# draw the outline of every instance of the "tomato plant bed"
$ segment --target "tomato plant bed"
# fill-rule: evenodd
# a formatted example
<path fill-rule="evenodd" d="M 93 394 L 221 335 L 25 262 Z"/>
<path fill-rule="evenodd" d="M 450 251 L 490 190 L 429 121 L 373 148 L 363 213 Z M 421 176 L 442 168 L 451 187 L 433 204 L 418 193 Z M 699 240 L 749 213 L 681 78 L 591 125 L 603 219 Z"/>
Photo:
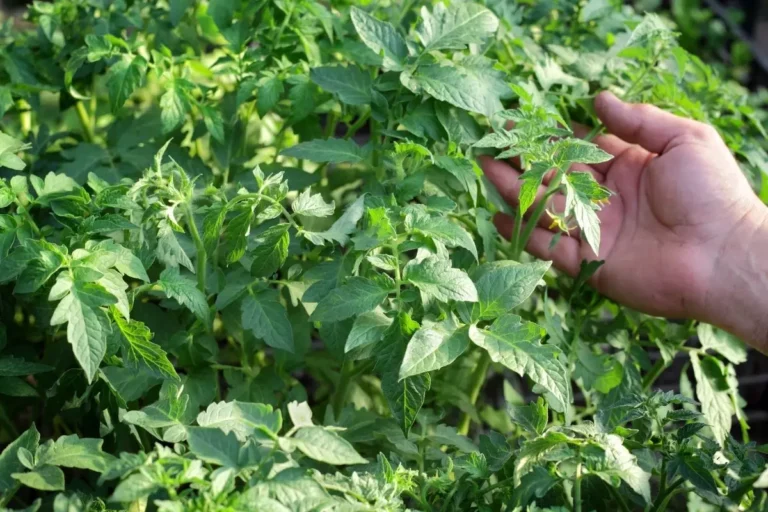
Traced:
<path fill-rule="evenodd" d="M 651 318 L 614 304 L 584 285 L 599 264 L 585 263 L 577 279 L 561 275 L 522 251 L 531 232 L 518 226 L 509 242 L 500 237 L 491 219 L 498 211 L 517 215 L 482 175 L 476 156 L 518 157 L 526 170 L 520 202 L 524 211 L 547 170 L 555 169 L 552 190 L 565 190 L 573 206 L 557 220 L 564 230 L 577 226 L 595 251 L 601 242 L 597 212 L 612 193 L 572 165 L 605 162 L 611 156 L 567 129 L 575 121 L 602 130 L 591 104 L 596 93 L 607 88 L 628 101 L 649 102 L 718 127 L 757 192 L 767 195 L 764 117 L 756 98 L 677 45 L 673 26 L 654 14 L 642 16 L 606 1 L 539 3 L 396 2 L 59 0 L 29 7 L 30 31 L 5 24 L 0 31 L 0 423 L 0 507 L 29 510 L 232 510 L 650 510 L 719 508 L 760 510 L 766 503 L 763 449 L 752 442 L 733 368 L 747 359 L 741 342 L 708 325 Z M 668 369 L 679 374 L 679 393 L 657 389 L 658 378 Z"/>

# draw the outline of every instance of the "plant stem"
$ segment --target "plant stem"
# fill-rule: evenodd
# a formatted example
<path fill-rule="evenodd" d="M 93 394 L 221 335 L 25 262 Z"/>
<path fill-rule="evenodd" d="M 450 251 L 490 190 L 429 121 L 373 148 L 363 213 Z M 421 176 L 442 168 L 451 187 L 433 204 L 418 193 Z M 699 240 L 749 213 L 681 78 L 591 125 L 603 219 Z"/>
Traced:
<path fill-rule="evenodd" d="M 369 118 L 371 113 L 370 109 L 368 109 L 352 124 L 348 127 L 347 131 L 344 136 L 344 139 L 349 139 L 354 136 L 361 127 L 367 122 Z"/>
<path fill-rule="evenodd" d="M 78 117 L 83 129 L 84 137 L 87 142 L 93 142 L 94 138 L 94 134 L 93 127 L 89 113 L 88 113 L 84 104 L 82 101 L 77 101 L 76 106 L 76 110 Z"/>
<path fill-rule="evenodd" d="M 349 383 L 354 372 L 354 362 L 346 359 L 342 366 L 339 381 L 332 400 L 332 406 L 335 418 L 339 417 L 345 403 L 348 392 Z"/>
<path fill-rule="evenodd" d="M 582 464 L 583 463 L 579 462 L 576 468 L 576 474 L 573 491 L 573 508 L 574 512 L 581 512 L 582 508 L 581 488 L 582 470 Z"/>
<path fill-rule="evenodd" d="M 190 206 L 190 202 L 186 201 L 184 204 L 184 210 L 186 217 L 186 223 L 189 228 L 196 247 L 197 255 L 196 267 L 198 282 L 198 287 L 203 294 L 206 294 L 206 272 L 207 256 L 204 244 L 195 222 L 192 210 Z"/>
<path fill-rule="evenodd" d="M 400 267 L 399 246 L 397 240 L 391 244 L 391 249 L 393 253 L 395 260 L 395 266 L 394 272 L 395 274 L 396 298 L 399 302 L 400 296 L 400 290 L 402 282 L 401 272 Z"/>
<path fill-rule="evenodd" d="M 663 358 L 659 358 L 649 372 L 643 379 L 643 390 L 649 390 L 654 383 L 667 367 L 667 363 L 665 362 Z"/>
<path fill-rule="evenodd" d="M 21 132 L 24 137 L 26 137 L 30 134 L 31 130 L 31 110 L 24 110 L 19 114 L 20 126 Z"/>
<path fill-rule="evenodd" d="M 547 189 L 543 198 L 539 202 L 528 220 L 527 220 L 525 228 L 522 233 L 517 239 L 517 243 L 513 255 L 515 260 L 519 260 L 522 252 L 525 248 L 532 233 L 545 211 L 547 202 L 551 196 L 557 192 L 564 173 L 562 170 L 558 170 L 557 174 L 551 181 Z"/>
<path fill-rule="evenodd" d="M 36 236 L 42 236 L 39 228 L 32 217 L 28 210 L 26 206 L 20 205 L 17 200 L 17 213 L 21 213 L 25 218 L 28 222 L 33 232 Z"/>
<path fill-rule="evenodd" d="M 486 379 L 487 373 L 491 363 L 491 359 L 487 352 L 483 350 L 475 370 L 471 376 L 470 399 L 470 403 L 474 406 L 478 398 L 483 385 Z M 460 419 L 457 429 L 459 434 L 464 435 L 468 434 L 471 421 L 471 416 L 467 413 L 463 413 Z"/>
<path fill-rule="evenodd" d="M 501 487 L 503 487 L 508 484 L 514 480 L 514 476 L 503 479 L 492 485 L 491 485 L 483 490 L 482 489 L 483 494 L 486 494 Z"/>
<path fill-rule="evenodd" d="M 4 509 L 9 504 L 11 500 L 19 489 L 21 484 L 15 483 L 6 493 L 0 500 L 0 509 Z"/>
<path fill-rule="evenodd" d="M 515 210 L 514 226 L 512 234 L 511 243 L 512 254 L 517 255 L 522 252 L 522 248 L 518 250 L 519 244 L 519 240 L 522 223 L 522 213 L 519 207 Z"/>
<path fill-rule="evenodd" d="M 650 510 L 652 512 L 663 512 L 666 508 L 669 501 L 676 493 L 678 489 L 684 482 L 684 478 L 678 478 L 674 483 L 667 487 L 666 491 L 662 495 L 662 493 L 659 494 L 653 504 Z"/>
<path fill-rule="evenodd" d="M 335 111 L 332 111 L 328 114 L 326 127 L 324 135 L 326 139 L 335 136 L 336 129 L 338 122 L 338 117 Z"/>

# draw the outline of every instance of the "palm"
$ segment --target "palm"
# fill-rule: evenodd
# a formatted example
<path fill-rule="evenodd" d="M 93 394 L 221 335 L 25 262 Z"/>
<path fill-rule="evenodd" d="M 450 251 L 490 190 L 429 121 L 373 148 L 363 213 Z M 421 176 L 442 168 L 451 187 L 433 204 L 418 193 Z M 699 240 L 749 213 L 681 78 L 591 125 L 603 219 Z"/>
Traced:
<path fill-rule="evenodd" d="M 634 144 L 613 135 L 600 136 L 594 141 L 615 158 L 605 164 L 577 169 L 590 171 L 598 181 L 615 193 L 609 204 L 600 213 L 602 240 L 599 257 L 604 263 L 591 282 L 606 295 L 647 313 L 683 317 L 693 298 L 704 296 L 718 254 L 726 242 L 727 235 L 756 199 L 735 161 L 714 131 L 698 123 L 682 119 L 649 107 L 637 107 L 636 115 L 604 119 L 609 128 Z M 597 258 L 590 247 L 577 236 L 563 237 L 554 248 L 550 246 L 554 236 L 545 220 L 534 230 L 527 249 L 538 257 L 553 260 L 556 266 L 572 275 L 578 272 L 581 261 Z M 519 173 L 506 164 L 485 160 L 484 170 L 506 198 L 515 203 L 518 186 L 514 177 Z M 496 222 L 503 235 L 511 232 L 512 220 L 500 217 Z M 555 208 L 561 208 L 565 198 L 554 197 Z M 661 118 L 643 121 L 643 116 Z"/>

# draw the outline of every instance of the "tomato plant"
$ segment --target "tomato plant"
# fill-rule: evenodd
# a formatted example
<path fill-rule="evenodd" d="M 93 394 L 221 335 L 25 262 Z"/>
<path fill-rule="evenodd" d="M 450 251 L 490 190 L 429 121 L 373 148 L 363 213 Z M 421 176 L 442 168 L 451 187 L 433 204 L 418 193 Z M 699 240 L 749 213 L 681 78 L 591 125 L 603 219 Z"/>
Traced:
<path fill-rule="evenodd" d="M 248 0 L 58 0 L 30 6 L 25 24 L 5 23 L 0 30 L 0 391 L 0 507 L 28 510 L 234 511 L 257 510 L 642 510 L 693 509 L 764 510 L 768 483 L 760 447 L 751 442 L 733 367 L 747 359 L 742 342 L 710 326 L 647 317 L 612 303 L 584 285 L 600 263 L 585 263 L 575 280 L 523 252 L 530 232 L 518 226 L 510 241 L 501 239 L 491 219 L 500 210 L 521 218 L 546 172 L 555 169 L 549 190 L 566 192 L 569 206 L 556 222 L 565 231 L 577 226 L 591 247 L 600 247 L 599 209 L 612 194 L 572 164 L 604 162 L 611 157 L 567 128 L 577 121 L 602 130 L 591 106 L 595 93 L 608 88 L 628 101 L 649 102 L 718 127 L 757 191 L 766 194 L 765 115 L 749 93 L 679 46 L 669 21 L 606 0 L 525 2 Z M 518 158 L 525 169 L 520 211 L 513 211 L 483 177 L 475 159 L 482 153 Z M 655 389 L 656 380 L 677 359 L 685 360 L 678 393 Z"/>

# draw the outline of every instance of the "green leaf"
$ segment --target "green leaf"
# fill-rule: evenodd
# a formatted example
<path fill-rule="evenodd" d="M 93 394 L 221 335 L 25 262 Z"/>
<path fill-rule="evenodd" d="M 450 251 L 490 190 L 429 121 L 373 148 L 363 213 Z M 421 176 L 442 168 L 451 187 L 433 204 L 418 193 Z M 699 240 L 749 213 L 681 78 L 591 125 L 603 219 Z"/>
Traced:
<path fill-rule="evenodd" d="M 107 349 L 107 340 L 113 330 L 106 314 L 100 307 L 116 303 L 115 297 L 98 284 L 76 282 L 70 293 L 61 300 L 54 311 L 50 321 L 50 325 L 59 325 L 67 323 L 67 340 L 72 345 L 73 353 L 86 374 L 88 381 L 92 382 L 94 378 Z"/>
<path fill-rule="evenodd" d="M 16 482 L 12 476 L 12 474 L 24 471 L 24 467 L 19 460 L 18 453 L 21 448 L 25 449 L 33 453 L 37 450 L 38 444 L 40 439 L 40 435 L 33 423 L 28 430 L 27 430 L 5 447 L 5 448 L 0 454 L 0 495 L 5 496 L 6 493 L 16 488 Z"/>
<path fill-rule="evenodd" d="M 438 370 L 452 363 L 467 350 L 470 342 L 468 335 L 469 328 L 465 326 L 457 329 L 454 320 L 447 320 L 442 322 L 429 325 L 423 325 L 412 337 L 405 352 L 399 373 L 399 380 L 424 373 Z"/>
<path fill-rule="evenodd" d="M 274 439 L 282 426 L 282 419 L 280 410 L 275 410 L 269 405 L 249 403 L 236 401 L 226 402 L 211 403 L 205 411 L 200 413 L 197 417 L 197 423 L 202 427 L 217 428 L 226 433 L 232 432 L 240 442 L 244 442 L 251 436 L 261 440 Z"/>
<path fill-rule="evenodd" d="M 444 244 L 448 247 L 461 247 L 468 250 L 477 260 L 477 248 L 471 235 L 464 229 L 446 217 L 439 217 L 419 216 L 414 219 L 412 226 L 413 229 Z"/>
<path fill-rule="evenodd" d="M 718 495 L 719 493 L 717 485 L 711 473 L 707 468 L 701 458 L 695 454 L 679 453 L 674 456 L 669 460 L 668 465 L 667 482 L 671 484 L 677 475 L 690 483 L 697 489 Z"/>
<path fill-rule="evenodd" d="M 143 473 L 136 473 L 129 476 L 124 480 L 119 483 L 114 492 L 110 498 L 111 501 L 120 502 L 133 502 L 150 495 L 156 491 L 162 488 L 160 483 L 155 481 Z"/>
<path fill-rule="evenodd" d="M 352 140 L 340 139 L 316 139 L 308 142 L 303 142 L 282 151 L 282 155 L 299 159 L 322 163 L 355 163 L 363 161 L 368 155 L 367 149 L 359 146 Z"/>
<path fill-rule="evenodd" d="M 392 322 L 390 318 L 379 312 L 375 311 L 361 314 L 356 318 L 348 337 L 345 346 L 345 353 L 363 347 L 368 346 L 381 340 L 385 332 Z"/>
<path fill-rule="evenodd" d="M 538 190 L 542 183 L 545 175 L 550 169 L 550 165 L 546 163 L 534 163 L 532 168 L 524 172 L 520 177 L 523 181 L 519 194 L 519 202 L 521 214 L 524 214 L 534 203 Z"/>
<path fill-rule="evenodd" d="M 161 117 L 163 132 L 167 133 L 172 131 L 180 125 L 184 120 L 189 109 L 189 104 L 186 91 L 179 81 L 173 81 L 160 99 Z"/>
<path fill-rule="evenodd" d="M 236 436 L 233 432 L 224 432 L 217 428 L 195 427 L 187 427 L 187 439 L 189 446 L 189 450 L 198 458 L 209 463 L 230 468 L 239 468 L 240 450 L 241 446 Z"/>
<path fill-rule="evenodd" d="M 548 422 L 548 408 L 546 403 L 540 396 L 536 402 L 524 406 L 511 404 L 507 404 L 507 411 L 513 422 L 534 435 L 541 435 L 544 431 Z"/>
<path fill-rule="evenodd" d="M 21 171 L 26 167 L 24 161 L 15 154 L 32 146 L 1 132 L 0 133 L 0 167 L 5 167 L 12 170 Z"/>
<path fill-rule="evenodd" d="M 628 448 L 624 445 L 621 437 L 613 434 L 600 434 L 595 438 L 600 446 L 604 450 L 605 462 L 598 467 L 597 475 L 604 479 L 608 485 L 614 485 L 613 478 L 618 477 L 627 484 L 630 488 L 644 499 L 645 503 L 651 502 L 650 474 L 642 469 L 637 462 L 637 457 L 630 452 Z"/>
<path fill-rule="evenodd" d="M 561 166 L 567 163 L 574 163 L 595 164 L 605 162 L 611 160 L 613 156 L 598 147 L 595 143 L 582 139 L 570 137 L 560 139 L 554 144 L 555 162 L 557 166 Z M 589 172 L 585 174 L 592 176 Z"/>
<path fill-rule="evenodd" d="M 109 94 L 110 107 L 112 112 L 117 113 L 134 91 L 142 85 L 146 73 L 147 63 L 145 59 L 139 55 L 133 56 L 124 55 L 120 60 L 109 68 L 106 79 L 106 83 Z"/>
<path fill-rule="evenodd" d="M 743 343 L 736 337 L 720 329 L 714 327 L 708 324 L 700 323 L 697 328 L 697 334 L 702 347 L 705 349 L 713 350 L 723 356 L 734 365 L 738 365 L 747 361 L 747 352 Z"/>
<path fill-rule="evenodd" d="M 311 194 L 311 188 L 308 188 L 298 196 L 296 200 L 292 203 L 291 208 L 295 214 L 300 215 L 314 217 L 326 217 L 333 214 L 335 210 L 335 202 L 326 203 L 321 194 Z"/>
<path fill-rule="evenodd" d="M 615 358 L 608 354 L 596 353 L 590 346 L 583 343 L 579 343 L 576 349 L 576 362 L 573 377 L 576 380 L 581 380 L 582 386 L 587 390 L 595 390 L 601 393 L 605 394 L 620 384 L 623 376 L 623 367 Z"/>
<path fill-rule="evenodd" d="M 316 461 L 334 465 L 366 464 L 367 460 L 360 456 L 350 443 L 339 436 L 334 432 L 318 426 L 301 427 L 292 439 L 292 443 L 305 455 Z"/>
<path fill-rule="evenodd" d="M 442 302 L 447 302 L 451 300 L 474 302 L 478 301 L 478 294 L 474 284 L 467 274 L 462 270 L 451 268 L 451 261 L 443 260 L 435 256 L 431 256 L 419 262 L 412 260 L 404 267 L 404 279 L 417 287 L 426 295 Z"/>
<path fill-rule="evenodd" d="M 417 31 L 419 38 L 427 51 L 446 49 L 464 49 L 468 44 L 481 43 L 495 34 L 499 23 L 495 15 L 489 10 L 480 5 L 472 3 L 455 3 L 448 7 L 441 3 L 436 3 L 431 13 L 424 6 L 421 11 L 422 23 Z"/>
<path fill-rule="evenodd" d="M 257 99 L 257 110 L 260 116 L 264 116 L 273 110 L 279 101 L 284 91 L 283 81 L 278 76 L 274 76 L 267 79 L 262 83 L 259 89 Z"/>
<path fill-rule="evenodd" d="M 312 69 L 310 73 L 311 80 L 325 90 L 339 96 L 340 102 L 352 105 L 363 105 L 370 104 L 372 100 L 373 82 L 370 74 L 355 66 L 325 66 Z"/>
<path fill-rule="evenodd" d="M 327 231 L 319 232 L 301 231 L 302 235 L 316 245 L 323 245 L 327 242 L 337 242 L 344 247 L 349 239 L 349 235 L 355 231 L 357 223 L 363 215 L 365 207 L 365 195 L 362 195 L 346 209 L 343 215 L 337 219 L 331 227 Z"/>
<path fill-rule="evenodd" d="M 209 308 L 205 294 L 198 289 L 195 282 L 180 274 L 178 268 L 171 267 L 164 270 L 160 275 L 157 285 L 168 297 L 174 299 L 180 304 L 184 306 L 192 312 L 202 322 L 206 325 L 210 322 L 210 313 Z"/>
<path fill-rule="evenodd" d="M 422 64 L 413 76 L 409 76 L 404 73 L 401 78 L 406 86 L 414 92 L 422 90 L 434 98 L 468 111 L 485 115 L 490 117 L 503 109 L 500 99 L 501 94 L 493 79 L 493 69 L 476 66 L 467 66 L 460 63 Z"/>
<path fill-rule="evenodd" d="M 255 337 L 262 339 L 271 347 L 290 352 L 294 352 L 293 331 L 285 307 L 279 302 L 277 293 L 273 290 L 265 290 L 247 295 L 243 300 L 241 306 L 243 328 L 251 331 Z"/>
<path fill-rule="evenodd" d="M 521 264 L 511 261 L 501 261 L 482 265 L 474 273 L 478 297 L 480 319 L 492 319 L 507 313 L 529 298 L 551 265 L 551 262 L 543 261 Z"/>
<path fill-rule="evenodd" d="M 696 382 L 696 396 L 701 404 L 701 410 L 717 441 L 722 447 L 730 434 L 732 417 L 735 412 L 725 380 L 725 374 L 720 362 L 711 357 L 705 357 L 702 361 L 695 352 L 689 352 Z"/>
<path fill-rule="evenodd" d="M 167 266 L 174 267 L 183 266 L 192 272 L 195 271 L 194 266 L 184 250 L 181 246 L 173 231 L 168 223 L 161 223 L 158 233 L 158 244 L 156 250 L 157 257 Z"/>
<path fill-rule="evenodd" d="M 51 371 L 53 367 L 44 364 L 29 362 L 23 359 L 12 356 L 8 356 L 0 357 L 0 377 L 23 377 Z"/>
<path fill-rule="evenodd" d="M 409 53 L 405 40 L 390 23 L 378 20 L 355 6 L 350 11 L 353 24 L 362 41 L 374 52 L 378 55 L 383 53 L 384 59 L 384 68 L 397 71 L 402 70 Z"/>
<path fill-rule="evenodd" d="M 223 144 L 225 137 L 223 120 L 220 111 L 214 107 L 207 105 L 201 105 L 200 108 L 206 128 L 212 137 L 217 141 Z"/>
<path fill-rule="evenodd" d="M 543 345 L 538 342 L 546 333 L 543 328 L 531 322 L 523 321 L 517 315 L 507 314 L 497 319 L 489 329 L 482 329 L 472 326 L 469 333 L 471 341 L 487 351 L 493 361 L 500 363 L 519 374 L 528 376 L 536 385 L 533 391 L 544 393 L 550 406 L 558 412 L 563 412 L 572 400 L 572 394 L 568 369 L 560 358 L 558 349 L 551 345 Z"/>
<path fill-rule="evenodd" d="M 153 335 L 149 328 L 143 323 L 135 320 L 125 320 L 121 315 L 114 315 L 115 323 L 122 334 L 124 363 L 127 368 L 143 371 L 151 375 L 163 379 L 180 380 L 173 365 L 169 360 L 165 351 L 158 345 L 151 341 Z"/>
<path fill-rule="evenodd" d="M 436 164 L 453 175 L 459 182 L 464 190 L 470 194 L 474 205 L 477 201 L 477 190 L 478 176 L 475 170 L 477 164 L 465 158 L 457 158 L 445 156 L 441 156 L 436 159 Z"/>
<path fill-rule="evenodd" d="M 64 261 L 60 255 L 52 251 L 43 250 L 39 253 L 36 259 L 32 260 L 21 273 L 17 281 L 13 292 L 21 294 L 37 292 L 61 267 Z"/>
<path fill-rule="evenodd" d="M 393 289 L 383 286 L 381 282 L 361 277 L 352 277 L 343 285 L 334 289 L 320 301 L 311 316 L 312 321 L 335 322 L 374 310 L 379 305 L 380 305 Z"/>
<path fill-rule="evenodd" d="M 48 465 L 89 470 L 97 472 L 103 472 L 114 457 L 102 451 L 103 439 L 80 438 L 76 435 L 65 435 L 53 440 L 49 440 L 38 448 L 36 458 L 38 466 Z"/>
<path fill-rule="evenodd" d="M 63 471 L 55 466 L 46 465 L 36 468 L 35 470 L 24 473 L 15 473 L 11 476 L 22 484 L 31 488 L 43 491 L 63 491 L 65 488 L 65 479 Z"/>
<path fill-rule="evenodd" d="M 256 241 L 257 245 L 250 253 L 252 258 L 251 273 L 254 277 L 269 277 L 282 267 L 288 255 L 288 250 L 290 239 L 288 231 L 290 226 L 289 224 L 278 224 L 269 228 L 260 234 Z"/>

